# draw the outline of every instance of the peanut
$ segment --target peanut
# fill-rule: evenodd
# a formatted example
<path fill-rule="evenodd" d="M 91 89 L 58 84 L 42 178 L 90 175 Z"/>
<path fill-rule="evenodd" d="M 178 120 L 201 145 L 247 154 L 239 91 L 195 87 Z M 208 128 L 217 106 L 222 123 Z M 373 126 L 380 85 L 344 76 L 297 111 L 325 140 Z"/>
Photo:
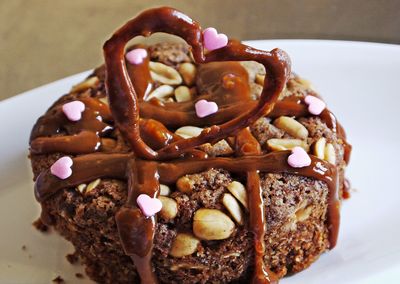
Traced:
<path fill-rule="evenodd" d="M 274 120 L 273 125 L 283 130 L 293 137 L 301 139 L 306 139 L 308 136 L 308 130 L 300 123 L 296 120 L 290 117 L 284 116 L 282 116 Z"/>
<path fill-rule="evenodd" d="M 81 184 L 76 187 L 76 188 L 80 193 L 84 193 L 85 190 L 87 186 L 86 184 Z"/>
<path fill-rule="evenodd" d="M 161 202 L 162 204 L 162 208 L 160 212 L 161 217 L 166 220 L 170 220 L 175 218 L 178 212 L 178 207 L 177 203 L 174 199 L 167 197 L 163 196 L 159 196 L 158 198 Z"/>
<path fill-rule="evenodd" d="M 89 183 L 86 188 L 85 193 L 86 193 L 92 190 L 98 186 L 100 184 L 101 180 L 100 178 L 98 179 L 97 179 Z"/>
<path fill-rule="evenodd" d="M 160 184 L 160 195 L 163 196 L 168 196 L 170 194 L 170 190 L 169 186 L 162 184 Z"/>
<path fill-rule="evenodd" d="M 205 240 L 221 240 L 229 238 L 234 231 L 235 225 L 231 219 L 225 214 L 219 210 L 213 209 L 205 209 L 203 208 L 196 211 L 193 218 L 193 231 L 196 237 Z"/>
<path fill-rule="evenodd" d="M 314 146 L 314 152 L 315 156 L 319 158 L 320 159 L 324 159 L 325 155 L 326 140 L 325 138 L 321 138 L 319 139 L 318 139 Z"/>
<path fill-rule="evenodd" d="M 198 127 L 192 126 L 185 126 L 178 128 L 174 133 L 186 139 L 194 137 L 199 136 L 203 130 L 203 129 Z"/>
<path fill-rule="evenodd" d="M 190 255 L 196 252 L 199 244 L 200 244 L 200 242 L 197 238 L 190 234 L 184 233 L 178 233 L 171 246 L 171 249 L 169 253 L 172 256 L 178 258 Z"/>
<path fill-rule="evenodd" d="M 182 176 L 184 177 L 179 178 L 176 183 L 176 186 L 178 190 L 184 193 L 190 193 L 192 191 L 193 187 L 192 181 L 186 176 Z"/>
<path fill-rule="evenodd" d="M 178 85 L 182 83 L 182 78 L 178 72 L 173 68 L 162 63 L 158 62 L 154 62 L 150 61 L 149 63 L 150 73 L 151 76 L 154 81 L 169 85 Z"/>
<path fill-rule="evenodd" d="M 245 186 L 241 183 L 236 181 L 232 181 L 227 187 L 227 188 L 234 197 L 239 200 L 239 201 L 247 210 L 248 206 L 248 202 L 247 193 Z"/>
<path fill-rule="evenodd" d="M 243 225 L 244 223 L 244 218 L 242 210 L 237 200 L 229 193 L 225 193 L 223 196 L 222 202 L 233 218 L 238 224 Z"/>
<path fill-rule="evenodd" d="M 301 147 L 306 151 L 310 150 L 308 145 L 304 140 L 296 139 L 277 139 L 273 138 L 275 139 L 269 139 L 267 142 L 268 147 L 273 151 L 277 151 L 290 150 L 297 146 Z"/>
<path fill-rule="evenodd" d="M 265 77 L 265 73 L 264 75 L 260 74 L 256 74 L 255 81 L 256 83 L 262 86 L 264 85 Z"/>
<path fill-rule="evenodd" d="M 152 100 L 150 99 L 156 98 L 162 101 L 167 99 L 169 96 L 173 95 L 174 90 L 173 87 L 172 87 L 168 85 L 161 85 L 150 93 L 145 99 L 147 101 Z"/>
<path fill-rule="evenodd" d="M 180 86 L 176 88 L 174 92 L 176 101 L 179 102 L 184 102 L 192 100 L 190 90 L 188 87 L 184 86 Z"/>
<path fill-rule="evenodd" d="M 188 63 L 181 63 L 183 64 L 179 65 L 178 70 L 180 73 L 182 77 L 184 82 L 187 86 L 191 86 L 194 83 L 196 75 L 196 67 L 194 64 L 190 63 L 186 62 Z"/>
<path fill-rule="evenodd" d="M 334 165 L 336 164 L 336 156 L 334 146 L 330 143 L 328 143 L 325 148 L 325 154 L 324 159 L 330 163 Z"/>

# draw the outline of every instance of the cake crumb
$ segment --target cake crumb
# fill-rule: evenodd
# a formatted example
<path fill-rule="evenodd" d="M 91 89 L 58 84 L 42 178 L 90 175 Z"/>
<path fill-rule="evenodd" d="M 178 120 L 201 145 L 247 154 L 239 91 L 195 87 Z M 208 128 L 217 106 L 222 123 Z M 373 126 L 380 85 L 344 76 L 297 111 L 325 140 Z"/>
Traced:
<path fill-rule="evenodd" d="M 82 273 L 77 273 L 75 274 L 76 278 L 77 278 L 81 279 L 85 277 L 84 276 Z"/>
<path fill-rule="evenodd" d="M 79 258 L 80 257 L 78 257 L 76 252 L 72 253 L 74 254 L 67 254 L 66 257 L 67 261 L 71 264 L 76 264 L 78 262 Z"/>
<path fill-rule="evenodd" d="M 64 279 L 60 276 L 58 276 L 51 281 L 54 283 L 59 284 L 63 284 L 65 283 Z"/>
<path fill-rule="evenodd" d="M 47 232 L 49 228 L 48 227 L 48 226 L 43 223 L 40 218 L 38 219 L 31 224 L 35 227 L 35 228 L 41 232 Z"/>

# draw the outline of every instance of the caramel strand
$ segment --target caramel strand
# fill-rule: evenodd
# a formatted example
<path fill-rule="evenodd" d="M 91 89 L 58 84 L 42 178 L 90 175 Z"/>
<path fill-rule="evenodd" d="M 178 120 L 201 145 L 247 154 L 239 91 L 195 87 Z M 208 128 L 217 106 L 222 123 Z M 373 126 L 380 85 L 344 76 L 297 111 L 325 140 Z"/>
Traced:
<path fill-rule="evenodd" d="M 246 171 L 247 184 L 246 188 L 248 193 L 249 219 L 249 224 L 254 236 L 254 247 L 255 255 L 253 276 L 251 280 L 251 284 L 260 284 L 277 283 L 278 280 L 275 274 L 267 268 L 264 262 L 265 248 L 265 237 L 267 228 L 266 225 L 266 211 L 267 209 L 263 200 L 263 193 L 260 182 L 259 170 Z M 241 156 L 260 155 L 261 153 L 261 147 L 258 142 L 253 136 L 248 128 L 241 130 L 236 137 L 235 150 L 237 155 Z"/>

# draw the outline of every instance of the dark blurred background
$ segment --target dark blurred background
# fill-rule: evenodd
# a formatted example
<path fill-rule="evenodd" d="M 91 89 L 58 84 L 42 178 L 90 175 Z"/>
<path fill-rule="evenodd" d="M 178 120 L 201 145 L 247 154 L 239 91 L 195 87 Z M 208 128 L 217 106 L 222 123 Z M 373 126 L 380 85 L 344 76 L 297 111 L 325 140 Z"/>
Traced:
<path fill-rule="evenodd" d="M 245 1 L 225 0 L 170 1 L 100 0 L 0 0 L 0 84 L 1 88 L 0 99 L 4 99 L 26 90 L 99 65 L 102 61 L 102 44 L 114 30 L 140 11 L 149 7 L 165 5 L 176 7 L 201 23 L 203 27 L 213 26 L 231 37 L 243 39 L 304 38 L 333 39 L 400 43 L 400 0 L 249 0 Z"/>

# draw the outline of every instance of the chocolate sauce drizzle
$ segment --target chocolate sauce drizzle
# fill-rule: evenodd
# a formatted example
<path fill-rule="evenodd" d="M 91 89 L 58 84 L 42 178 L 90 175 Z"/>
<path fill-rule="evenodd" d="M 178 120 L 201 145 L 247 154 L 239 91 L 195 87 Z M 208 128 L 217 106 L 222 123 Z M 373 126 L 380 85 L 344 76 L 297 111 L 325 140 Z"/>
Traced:
<path fill-rule="evenodd" d="M 158 197 L 160 184 L 174 184 L 179 177 L 215 168 L 220 168 L 246 176 L 249 201 L 249 224 L 254 236 L 254 271 L 251 283 L 277 283 L 278 279 L 268 268 L 264 261 L 266 226 L 266 207 L 264 203 L 259 173 L 288 173 L 317 179 L 326 183 L 329 189 L 327 222 L 329 231 L 330 249 L 336 245 L 339 223 L 338 175 L 336 167 L 313 156 L 311 166 L 303 168 L 293 168 L 286 164 L 290 151 L 281 151 L 264 154 L 258 142 L 247 127 L 263 116 L 274 117 L 285 115 L 299 117 L 310 116 L 301 98 L 288 98 L 277 102 L 290 74 L 290 60 L 282 50 L 263 51 L 252 48 L 235 41 L 230 41 L 226 47 L 205 53 L 202 38 L 202 30 L 197 23 L 177 10 L 164 7 L 145 11 L 118 30 L 104 45 L 106 68 L 106 87 L 110 108 L 94 97 L 81 99 L 86 108 L 80 121 L 72 123 L 65 118 L 59 107 L 53 109 L 52 115 L 41 118 L 32 131 L 30 147 L 32 154 L 44 154 L 61 152 L 72 155 L 80 155 L 73 158 L 72 176 L 62 181 L 46 170 L 39 175 L 35 184 L 35 198 L 42 203 L 63 188 L 73 187 L 101 177 L 126 179 L 128 184 L 128 196 L 126 204 L 118 211 L 115 217 L 123 249 L 131 258 L 143 283 L 159 283 L 151 261 L 154 235 L 157 220 L 156 216 L 145 217 L 136 204 L 136 198 L 141 194 Z M 149 74 L 148 57 L 139 65 L 126 64 L 124 58 L 125 46 L 129 40 L 140 35 L 147 36 L 156 32 L 165 32 L 180 36 L 191 46 L 194 59 L 199 65 L 196 85 L 200 92 L 196 100 L 206 99 L 218 102 L 219 112 L 206 118 L 198 118 L 194 111 L 194 102 L 156 104 L 145 100 L 147 92 L 153 83 Z M 257 102 L 251 99 L 247 74 L 237 61 L 254 60 L 264 65 L 268 76 L 260 98 Z M 210 157 L 195 148 L 205 143 L 212 143 L 228 137 L 235 137 L 235 157 Z M 115 126 L 122 133 L 133 152 L 121 153 L 96 153 L 104 144 L 103 139 Z M 351 147 L 345 141 L 345 133 L 331 112 L 327 109 L 319 116 L 344 142 L 346 163 L 349 159 Z M 184 140 L 167 129 L 185 125 L 206 127 L 198 137 Z"/>

